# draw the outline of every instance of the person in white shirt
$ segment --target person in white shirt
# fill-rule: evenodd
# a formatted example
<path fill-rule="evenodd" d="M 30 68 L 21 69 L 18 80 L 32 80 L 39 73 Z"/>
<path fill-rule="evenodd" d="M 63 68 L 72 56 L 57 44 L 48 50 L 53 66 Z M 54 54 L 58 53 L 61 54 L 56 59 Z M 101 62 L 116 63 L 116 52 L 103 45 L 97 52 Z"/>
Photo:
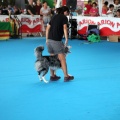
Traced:
<path fill-rule="evenodd" d="M 51 18 L 51 9 L 48 5 L 46 1 L 43 2 L 43 7 L 41 8 L 40 13 L 43 17 L 43 21 L 45 29 L 46 29 L 48 23 L 50 22 Z M 45 33 L 44 32 L 44 34 L 45 34 Z"/>
<path fill-rule="evenodd" d="M 109 10 L 107 12 L 107 16 L 110 17 L 114 17 L 113 11 L 114 9 L 114 5 L 112 4 L 109 5 Z"/>
<path fill-rule="evenodd" d="M 119 18 L 120 18 L 120 9 L 118 9 L 116 13 L 116 17 Z"/>
<path fill-rule="evenodd" d="M 113 13 L 115 17 L 116 15 L 116 13 L 119 8 L 120 10 L 120 4 L 119 0 L 114 0 L 114 13 Z"/>

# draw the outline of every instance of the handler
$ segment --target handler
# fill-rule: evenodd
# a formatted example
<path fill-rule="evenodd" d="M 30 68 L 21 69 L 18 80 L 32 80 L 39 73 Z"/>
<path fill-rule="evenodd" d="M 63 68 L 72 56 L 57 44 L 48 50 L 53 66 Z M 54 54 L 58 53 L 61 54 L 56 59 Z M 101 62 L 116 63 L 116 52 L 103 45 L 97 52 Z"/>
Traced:
<path fill-rule="evenodd" d="M 70 76 L 68 73 L 67 69 L 67 65 L 65 57 L 64 50 L 65 46 L 67 46 L 68 44 L 68 32 L 67 28 L 68 20 L 66 16 L 69 14 L 69 10 L 68 7 L 64 6 L 60 8 L 59 9 L 59 13 L 54 16 L 53 17 L 50 22 L 47 26 L 46 31 L 46 43 L 48 48 L 48 52 L 52 55 L 56 55 L 57 54 L 59 59 L 61 63 L 61 65 L 64 75 L 64 82 L 67 82 L 74 79 L 74 76 Z M 56 80 L 60 79 L 60 77 L 56 75 L 54 70 L 50 70 L 51 74 L 50 80 L 52 81 L 56 81 Z M 63 35 L 65 36 L 65 45 L 64 45 L 62 41 Z"/>

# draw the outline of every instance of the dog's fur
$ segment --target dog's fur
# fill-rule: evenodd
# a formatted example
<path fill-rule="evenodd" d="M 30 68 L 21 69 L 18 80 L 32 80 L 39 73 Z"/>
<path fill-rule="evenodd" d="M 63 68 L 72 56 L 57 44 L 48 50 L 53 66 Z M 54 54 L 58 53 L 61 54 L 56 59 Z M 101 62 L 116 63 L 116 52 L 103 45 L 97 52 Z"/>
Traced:
<path fill-rule="evenodd" d="M 49 69 L 50 68 L 54 70 L 56 70 L 60 68 L 61 68 L 61 64 L 58 58 L 58 55 L 50 56 L 43 56 L 42 53 L 44 49 L 44 47 L 43 46 L 40 46 L 36 47 L 34 51 L 37 58 L 36 62 L 35 63 L 35 67 L 38 73 L 38 75 L 41 82 L 42 80 L 46 83 L 48 83 L 48 82 L 45 78 L 45 76 L 47 73 Z M 70 50 L 71 46 L 67 46 L 66 48 L 65 46 L 65 54 L 70 53 Z"/>

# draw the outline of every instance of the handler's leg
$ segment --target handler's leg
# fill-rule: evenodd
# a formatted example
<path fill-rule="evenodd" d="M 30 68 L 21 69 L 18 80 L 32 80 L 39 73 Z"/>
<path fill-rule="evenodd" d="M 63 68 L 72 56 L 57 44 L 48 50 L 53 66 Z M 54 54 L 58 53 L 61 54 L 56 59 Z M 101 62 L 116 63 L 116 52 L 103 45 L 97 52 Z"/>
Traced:
<path fill-rule="evenodd" d="M 50 73 L 51 75 L 50 80 L 52 81 L 56 81 L 60 79 L 61 77 L 56 75 L 56 71 L 51 69 L 50 68 Z M 54 54 L 51 54 L 52 57 Z"/>
<path fill-rule="evenodd" d="M 68 77 L 67 65 L 66 62 L 65 55 L 63 54 L 58 54 L 58 57 L 61 63 L 62 68 L 64 75 L 64 77 Z"/>
<path fill-rule="evenodd" d="M 72 76 L 68 75 L 67 67 L 66 58 L 65 60 L 65 55 L 63 54 L 58 54 L 59 59 L 61 63 L 62 68 L 64 75 L 64 81 L 66 82 L 70 80 L 73 80 L 74 78 L 74 76 Z"/>

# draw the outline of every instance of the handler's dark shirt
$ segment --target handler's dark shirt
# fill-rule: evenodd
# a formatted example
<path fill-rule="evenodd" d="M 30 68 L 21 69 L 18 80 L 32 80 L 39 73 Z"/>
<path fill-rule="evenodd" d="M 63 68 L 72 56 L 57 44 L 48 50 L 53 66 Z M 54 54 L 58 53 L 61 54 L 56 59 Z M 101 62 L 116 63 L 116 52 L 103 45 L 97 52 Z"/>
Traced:
<path fill-rule="evenodd" d="M 62 14 L 58 14 L 54 16 L 53 17 L 50 22 L 49 24 L 51 25 L 50 30 L 48 35 L 48 39 L 54 40 L 57 41 L 61 41 L 64 33 L 63 26 L 64 24 L 68 24 L 68 18 L 64 15 Z"/>
<path fill-rule="evenodd" d="M 29 9 L 33 15 L 36 15 L 36 7 L 34 6 L 28 5 L 27 8 L 27 14 L 30 15 L 28 11 Z"/>

